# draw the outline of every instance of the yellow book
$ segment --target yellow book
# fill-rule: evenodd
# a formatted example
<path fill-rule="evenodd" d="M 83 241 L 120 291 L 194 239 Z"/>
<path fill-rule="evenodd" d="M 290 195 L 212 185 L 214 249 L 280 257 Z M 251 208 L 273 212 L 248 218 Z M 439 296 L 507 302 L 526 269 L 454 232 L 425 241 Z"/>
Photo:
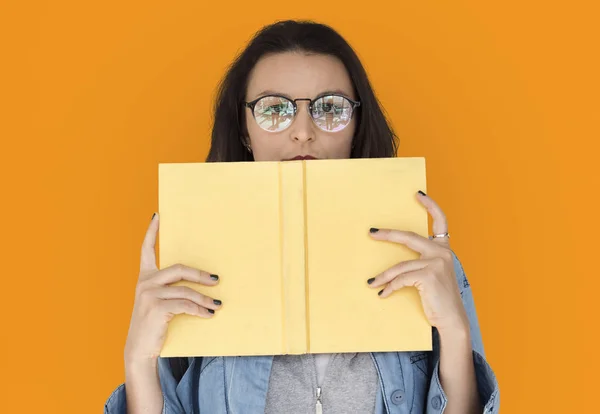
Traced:
<path fill-rule="evenodd" d="M 428 213 L 415 197 L 417 190 L 426 191 L 425 158 L 386 158 L 271 162 L 201 163 L 159 164 L 159 262 L 161 268 L 180 263 L 218 274 L 221 280 L 217 286 L 209 287 L 187 282 L 177 282 L 224 302 L 211 319 L 178 314 L 169 324 L 161 356 L 216 356 L 432 350 L 431 326 L 425 316 L 416 288 L 403 288 L 384 300 L 377 296 L 378 289 L 368 288 L 367 279 L 402 261 L 417 259 L 419 255 L 404 245 L 373 240 L 368 234 L 371 227 L 409 230 L 426 237 L 428 233 Z"/>

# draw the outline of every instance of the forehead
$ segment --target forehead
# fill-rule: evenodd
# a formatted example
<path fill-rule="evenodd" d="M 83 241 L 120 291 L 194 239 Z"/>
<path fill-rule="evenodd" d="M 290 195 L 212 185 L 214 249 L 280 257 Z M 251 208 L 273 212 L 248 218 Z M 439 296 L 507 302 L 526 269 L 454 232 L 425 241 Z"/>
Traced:
<path fill-rule="evenodd" d="M 322 92 L 338 90 L 354 99 L 353 87 L 345 67 L 339 59 L 328 55 L 307 54 L 303 52 L 286 52 L 265 56 L 259 60 L 250 74 L 246 99 L 251 100 L 257 98 L 265 91 L 277 92 L 293 98 L 313 98 Z"/>

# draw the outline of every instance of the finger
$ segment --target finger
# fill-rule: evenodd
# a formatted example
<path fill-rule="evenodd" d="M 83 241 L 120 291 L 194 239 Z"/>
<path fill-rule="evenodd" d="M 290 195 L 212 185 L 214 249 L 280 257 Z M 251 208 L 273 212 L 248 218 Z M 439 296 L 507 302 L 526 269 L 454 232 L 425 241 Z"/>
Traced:
<path fill-rule="evenodd" d="M 214 311 L 210 311 L 206 308 L 202 307 L 191 301 L 186 299 L 173 299 L 169 300 L 163 300 L 158 307 L 161 313 L 167 317 L 167 320 L 171 320 L 174 315 L 185 314 L 206 318 L 210 318 L 214 315 Z"/>
<path fill-rule="evenodd" d="M 430 254 L 434 252 L 438 246 L 430 240 L 413 232 L 388 229 L 383 229 L 371 228 L 370 233 L 371 237 L 377 240 L 383 240 L 406 245 L 409 248 L 422 254 Z"/>
<path fill-rule="evenodd" d="M 198 283 L 209 286 L 213 286 L 217 284 L 220 278 L 217 275 L 208 273 L 208 272 L 180 264 L 176 264 L 154 273 L 148 281 L 152 282 L 153 284 L 164 285 L 171 284 L 183 280 Z"/>
<path fill-rule="evenodd" d="M 437 203 L 430 197 L 424 193 L 419 192 L 417 195 L 418 200 L 424 205 L 429 213 L 432 217 L 433 221 L 432 229 L 434 234 L 442 234 L 448 232 L 448 225 L 446 217 L 444 213 Z M 442 237 L 440 238 L 434 238 L 433 241 L 441 244 L 448 245 L 450 240 L 446 237 Z"/>
<path fill-rule="evenodd" d="M 148 273 L 157 270 L 155 250 L 156 237 L 159 226 L 159 218 L 158 213 L 154 213 L 148 228 L 142 245 L 140 265 L 140 275 Z"/>
<path fill-rule="evenodd" d="M 385 298 L 391 295 L 395 291 L 403 288 L 404 287 L 415 287 L 421 292 L 424 283 L 428 276 L 428 272 L 424 269 L 419 270 L 413 271 L 402 274 L 398 276 L 389 283 L 378 293 L 381 298 Z"/>
<path fill-rule="evenodd" d="M 155 290 L 156 297 L 163 299 L 186 299 L 191 301 L 202 307 L 215 310 L 219 309 L 223 305 L 221 301 L 202 294 L 186 286 L 171 286 L 167 287 L 162 287 Z"/>
<path fill-rule="evenodd" d="M 431 262 L 428 260 L 408 260 L 400 263 L 386 270 L 380 274 L 375 277 L 368 279 L 367 282 L 371 288 L 376 288 L 386 284 L 395 278 L 400 274 L 417 270 L 421 269 L 427 266 Z"/>

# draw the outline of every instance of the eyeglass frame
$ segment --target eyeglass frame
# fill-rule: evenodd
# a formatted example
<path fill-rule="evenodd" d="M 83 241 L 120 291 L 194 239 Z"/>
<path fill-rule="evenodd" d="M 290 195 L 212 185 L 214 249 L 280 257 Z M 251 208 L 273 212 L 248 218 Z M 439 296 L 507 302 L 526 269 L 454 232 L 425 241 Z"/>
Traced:
<path fill-rule="evenodd" d="M 262 99 L 268 97 L 274 97 L 286 99 L 292 103 L 294 110 L 292 121 L 288 126 L 280 131 L 272 131 L 275 132 L 281 132 L 290 127 L 295 119 L 298 112 L 298 106 L 296 101 L 309 101 L 308 108 L 310 118 L 315 122 L 315 118 L 311 115 L 313 106 L 317 100 L 327 96 L 336 96 L 341 97 L 349 101 L 352 105 L 352 113 L 350 119 L 354 118 L 355 109 L 361 106 L 361 101 L 356 101 L 342 94 L 338 93 L 324 92 L 313 99 L 307 98 L 301 98 L 291 99 L 286 96 L 278 94 L 272 94 L 264 95 L 250 102 L 243 102 L 244 107 L 251 109 L 253 117 L 256 120 L 254 109 L 257 103 Z"/>

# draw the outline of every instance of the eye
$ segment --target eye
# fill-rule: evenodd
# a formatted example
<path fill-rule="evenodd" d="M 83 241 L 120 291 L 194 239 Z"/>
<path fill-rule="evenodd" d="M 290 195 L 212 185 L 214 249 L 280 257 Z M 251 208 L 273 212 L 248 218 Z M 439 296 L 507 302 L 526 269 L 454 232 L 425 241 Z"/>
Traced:
<path fill-rule="evenodd" d="M 328 96 L 324 96 L 316 100 L 313 106 L 312 116 L 315 118 L 320 118 L 326 114 L 341 115 L 352 110 L 352 105 L 350 101 L 346 98 L 342 96 L 338 95 L 330 95 Z"/>
<path fill-rule="evenodd" d="M 267 96 L 262 98 L 256 103 L 255 108 L 255 114 L 267 115 L 270 114 L 277 114 L 286 115 L 293 114 L 293 103 L 285 98 L 273 96 Z"/>

